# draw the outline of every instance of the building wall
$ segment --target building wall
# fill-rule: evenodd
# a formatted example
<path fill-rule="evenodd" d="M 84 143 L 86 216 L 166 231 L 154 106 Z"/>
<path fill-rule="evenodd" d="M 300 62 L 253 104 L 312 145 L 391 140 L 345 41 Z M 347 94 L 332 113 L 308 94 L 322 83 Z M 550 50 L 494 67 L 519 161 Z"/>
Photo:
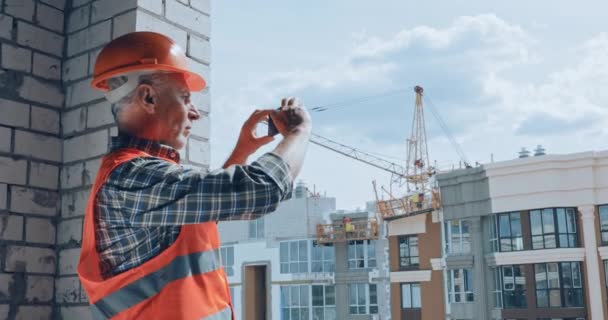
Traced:
<path fill-rule="evenodd" d="M 61 69 L 65 37 L 63 21 L 65 6 L 64 1 L 0 0 L 0 319 L 48 319 L 53 315 L 54 281 L 58 266 L 58 255 L 55 248 L 56 235 L 56 221 L 60 208 L 59 173 L 62 161 L 61 147 L 60 114 L 65 101 L 61 79 Z"/>
<path fill-rule="evenodd" d="M 448 304 L 448 314 L 457 319 L 483 319 L 487 317 L 533 319 L 537 317 L 561 317 L 574 316 L 589 319 L 604 319 L 606 315 L 606 296 L 605 279 L 602 259 L 608 259 L 608 247 L 602 247 L 599 235 L 599 218 L 596 206 L 608 203 L 608 151 L 561 155 L 551 155 L 493 163 L 480 168 L 456 171 L 438 176 L 442 196 L 444 220 L 466 219 L 471 222 L 471 254 L 448 255 L 444 257 L 446 269 L 465 267 L 473 268 L 475 284 L 475 311 L 465 304 Z M 536 308 L 533 263 L 560 262 L 581 261 L 585 304 L 585 308 Z M 576 219 L 579 247 L 533 250 L 530 231 L 530 210 L 555 207 L 573 207 L 577 210 Z M 493 267 L 510 264 L 522 265 L 526 273 L 526 287 L 528 294 L 528 309 L 493 309 Z M 489 241 L 490 219 L 493 214 L 520 211 L 524 251 L 493 253 Z M 478 308 L 488 305 L 486 316 Z"/>
<path fill-rule="evenodd" d="M 407 319 L 415 319 L 430 320 L 443 319 L 445 315 L 443 272 L 436 264 L 442 254 L 441 224 L 438 212 L 434 212 L 408 217 L 399 218 L 388 222 L 389 235 L 388 239 L 389 245 L 389 253 L 391 292 L 391 316 L 392 320 Z M 401 271 L 399 259 L 399 236 L 417 235 L 418 239 L 419 257 L 420 261 L 418 270 Z M 401 283 L 420 283 L 421 293 L 421 308 L 417 310 L 402 309 Z"/>
<path fill-rule="evenodd" d="M 76 276 L 85 203 L 102 155 L 107 151 L 110 137 L 116 133 L 109 105 L 100 94 L 89 88 L 95 57 L 103 46 L 112 39 L 131 31 L 150 30 L 167 34 L 187 49 L 190 65 L 208 79 L 210 59 L 209 0 L 186 1 L 168 0 L 72 0 L 0 0 L 0 241 L 0 319 L 85 319 L 90 317 L 85 296 Z M 193 99 L 204 116 L 196 125 L 182 158 L 192 165 L 207 171 L 209 163 L 209 125 L 210 97 L 208 88 L 204 93 L 194 94 Z"/>

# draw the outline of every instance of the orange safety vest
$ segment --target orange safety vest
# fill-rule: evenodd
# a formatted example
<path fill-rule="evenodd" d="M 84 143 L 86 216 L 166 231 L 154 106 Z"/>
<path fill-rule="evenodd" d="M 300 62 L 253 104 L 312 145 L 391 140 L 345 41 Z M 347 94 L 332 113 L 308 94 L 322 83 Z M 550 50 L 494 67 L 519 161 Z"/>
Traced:
<path fill-rule="evenodd" d="M 111 173 L 118 165 L 137 157 L 150 157 L 150 155 L 137 149 L 126 148 L 110 153 L 104 157 L 88 200 L 84 220 L 81 252 L 78 268 L 79 278 L 88 296 L 94 319 L 180 319 L 225 320 L 234 319 L 227 277 L 220 263 L 218 230 L 215 222 L 211 222 L 182 226 L 179 236 L 173 244 L 157 256 L 136 267 L 106 279 L 101 275 L 95 237 L 95 203 L 96 195 Z"/>

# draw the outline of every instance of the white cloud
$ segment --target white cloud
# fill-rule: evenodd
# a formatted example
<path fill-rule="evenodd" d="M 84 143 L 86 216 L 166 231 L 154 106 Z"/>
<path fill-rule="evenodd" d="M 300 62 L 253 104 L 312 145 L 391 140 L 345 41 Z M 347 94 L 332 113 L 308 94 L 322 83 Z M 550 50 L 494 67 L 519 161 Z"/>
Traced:
<path fill-rule="evenodd" d="M 543 142 L 550 153 L 573 152 L 607 147 L 608 127 L 608 33 L 599 34 L 563 50 L 572 50 L 581 58 L 573 61 L 562 61 L 546 75 L 539 72 L 548 53 L 559 57 L 560 53 L 539 50 L 545 43 L 534 36 L 534 32 L 490 14 L 460 17 L 444 28 L 421 26 L 402 30 L 387 38 L 370 37 L 364 32 L 355 34 L 352 54 L 346 57 L 329 57 L 326 65 L 311 68 L 304 66 L 263 76 L 255 82 L 230 94 L 214 94 L 212 143 L 214 163 L 218 164 L 227 153 L 238 135 L 238 129 L 255 105 L 259 108 L 275 107 L 281 97 L 312 89 L 326 92 L 352 90 L 354 98 L 358 98 L 358 88 L 373 86 L 380 92 L 403 79 L 410 70 L 415 70 L 428 80 L 431 88 L 444 88 L 453 95 L 434 102 L 444 106 L 440 111 L 471 161 L 489 162 L 491 152 L 499 159 L 514 158 L 520 146 L 532 147 Z M 371 180 L 387 181 L 388 175 L 368 166 L 356 163 L 312 146 L 302 176 L 337 198 L 339 207 L 353 208 L 372 198 Z M 315 127 L 315 131 L 330 138 L 370 151 L 405 158 L 405 146 L 372 138 L 346 119 L 344 123 Z M 447 139 L 440 135 L 429 136 L 430 157 L 438 160 L 440 167 L 458 166 L 458 159 Z M 550 115 L 551 123 L 572 124 L 569 130 L 522 130 L 522 126 L 530 125 L 530 119 L 542 119 L 543 114 Z M 598 119 L 585 126 L 586 119 Z M 427 123 L 433 122 L 427 112 Z M 445 84 L 448 78 L 457 81 Z M 459 90 L 464 85 L 468 90 Z"/>

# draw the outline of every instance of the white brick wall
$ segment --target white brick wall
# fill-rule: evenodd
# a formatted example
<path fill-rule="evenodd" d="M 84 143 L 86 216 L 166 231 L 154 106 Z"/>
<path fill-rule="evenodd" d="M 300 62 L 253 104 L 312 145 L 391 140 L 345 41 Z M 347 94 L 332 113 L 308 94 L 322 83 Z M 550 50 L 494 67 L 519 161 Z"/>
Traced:
<path fill-rule="evenodd" d="M 82 239 L 82 229 L 83 219 L 70 219 L 68 220 L 64 220 L 59 223 L 58 230 L 57 245 L 64 245 L 70 243 L 68 242 L 80 243 Z"/>
<path fill-rule="evenodd" d="M 0 156 L 0 182 L 11 184 L 18 184 L 25 185 L 27 177 L 27 160 L 15 160 L 11 158 L 3 157 Z"/>
<path fill-rule="evenodd" d="M 121 13 L 137 7 L 137 0 L 128 0 L 114 1 L 110 4 L 107 0 L 99 0 L 92 3 L 92 11 L 91 20 L 93 24 L 99 21 L 108 19 Z"/>
<path fill-rule="evenodd" d="M 66 107 L 74 107 L 78 105 L 96 100 L 103 99 L 104 97 L 102 92 L 94 90 L 90 87 L 91 78 L 87 78 L 73 84 L 67 88 L 66 101 Z"/>
<path fill-rule="evenodd" d="M 58 134 L 60 127 L 60 116 L 59 111 L 41 107 L 31 106 L 31 129 L 37 130 L 54 134 Z"/>
<path fill-rule="evenodd" d="M 90 10 L 91 6 L 87 5 L 76 9 L 70 13 L 68 20 L 67 31 L 71 33 L 72 32 L 82 29 L 88 26 L 90 18 Z"/>
<path fill-rule="evenodd" d="M 13 20 L 13 18 L 7 15 L 0 14 L 0 38 L 11 39 L 11 35 Z"/>
<path fill-rule="evenodd" d="M 31 50 L 26 49 L 7 44 L 2 44 L 1 48 L 2 58 L 2 62 L 1 64 L 3 68 L 10 69 L 18 71 L 29 72 L 31 71 L 31 63 L 32 55 Z"/>
<path fill-rule="evenodd" d="M 55 84 L 33 78 L 29 76 L 25 76 L 22 84 L 19 90 L 20 97 L 28 100 L 37 102 L 55 107 L 62 108 L 64 97 L 61 88 Z"/>
<path fill-rule="evenodd" d="M 71 81 L 85 77 L 88 75 L 89 57 L 88 53 L 83 54 L 73 58 L 65 61 L 63 65 L 63 81 Z"/>
<path fill-rule="evenodd" d="M 62 319 L 69 319 L 88 320 L 92 320 L 92 314 L 89 307 L 83 306 L 85 307 L 62 307 L 60 310 L 61 315 Z"/>
<path fill-rule="evenodd" d="M 77 163 L 76 164 L 67 166 L 63 166 L 61 170 L 61 188 L 68 189 L 77 187 L 82 186 L 82 179 L 84 168 L 84 163 Z"/>
<path fill-rule="evenodd" d="M 10 128 L 4 127 L 0 127 L 0 151 L 5 152 L 10 152 L 11 150 L 12 138 L 12 131 Z"/>
<path fill-rule="evenodd" d="M 84 191 L 79 191 L 69 192 L 62 195 L 61 202 L 61 216 L 65 218 L 84 215 L 84 212 L 88 198 L 88 190 Z"/>
<path fill-rule="evenodd" d="M 61 76 L 61 62 L 60 60 L 44 54 L 34 53 L 33 60 L 33 73 L 41 77 L 53 80 L 59 80 Z"/>
<path fill-rule="evenodd" d="M 80 301 L 79 297 L 80 293 L 80 283 L 77 277 L 64 277 L 58 278 L 55 282 L 55 301 L 58 303 L 76 303 Z M 64 318 L 67 319 L 81 319 L 79 318 Z"/>
<path fill-rule="evenodd" d="M 53 165 L 31 161 L 30 164 L 30 170 L 29 185 L 31 186 L 56 190 L 58 189 L 59 173 L 59 166 Z"/>
<path fill-rule="evenodd" d="M 206 63 L 209 63 L 211 59 L 211 48 L 210 43 L 208 39 L 203 39 L 193 35 L 189 36 L 188 56 Z"/>
<path fill-rule="evenodd" d="M 209 16 L 191 8 L 175 0 L 166 0 L 166 18 L 175 23 L 196 33 L 206 35 L 210 34 L 210 20 Z"/>
<path fill-rule="evenodd" d="M 209 143 L 206 141 L 201 141 L 196 139 L 190 138 L 188 144 L 188 161 L 198 164 L 202 165 L 209 166 L 210 162 L 210 156 Z"/>
<path fill-rule="evenodd" d="M 52 309 L 50 306 L 34 306 L 20 305 L 15 320 L 22 320 L 43 319 L 51 319 Z"/>
<path fill-rule="evenodd" d="M 53 249 L 18 246 L 8 246 L 6 254 L 6 264 L 5 269 L 9 272 L 22 272 L 41 273 L 55 275 L 55 266 L 56 256 Z"/>
<path fill-rule="evenodd" d="M 108 130 L 101 130 L 92 133 L 68 139 L 64 141 L 64 154 L 63 152 L 64 162 L 68 162 L 90 158 L 101 155 L 107 152 L 108 148 Z"/>
<path fill-rule="evenodd" d="M 26 293 L 25 297 L 28 302 L 50 302 L 53 298 L 53 285 L 54 279 L 53 277 L 37 276 L 27 276 L 27 282 Z"/>
<path fill-rule="evenodd" d="M 27 213 L 44 215 L 52 217 L 56 215 L 59 203 L 59 197 L 56 192 L 12 186 L 11 191 L 11 211 L 19 213 Z"/>
<path fill-rule="evenodd" d="M 65 10 L 64 9 L 66 5 L 66 0 L 39 0 L 58 9 L 63 10 Z"/>
<path fill-rule="evenodd" d="M 80 252 L 80 248 L 75 248 L 73 249 L 68 249 L 62 250 L 59 254 L 59 269 L 58 271 L 60 275 L 75 274 L 77 273 L 77 266 L 79 258 Z"/>
<path fill-rule="evenodd" d="M 163 13 L 163 0 L 141 0 L 139 1 L 138 2 L 138 6 L 145 9 L 150 11 L 158 15 L 162 15 Z"/>
<path fill-rule="evenodd" d="M 22 155 L 31 156 L 36 158 L 59 162 L 61 161 L 61 140 L 57 138 L 39 134 L 28 132 L 29 131 L 15 130 L 15 153 Z"/>
<path fill-rule="evenodd" d="M 55 227 L 49 219 L 39 218 L 26 218 L 26 241 L 32 243 L 55 244 Z"/>
<path fill-rule="evenodd" d="M 79 31 L 69 36 L 67 50 L 67 55 L 70 57 L 82 52 L 102 45 L 111 40 L 111 21 L 104 21 L 81 31 Z"/>
<path fill-rule="evenodd" d="M 5 240 L 12 240 L 19 241 L 23 239 L 23 226 L 24 220 L 22 216 L 11 215 L 4 213 L 0 215 L 0 239 Z"/>
<path fill-rule="evenodd" d="M 132 10 L 113 18 L 113 31 L 112 38 L 114 39 L 131 32 L 135 29 L 136 21 L 136 10 Z"/>
<path fill-rule="evenodd" d="M 35 8 L 35 0 L 5 0 L 5 12 L 11 16 L 27 20 L 32 22 Z"/>
<path fill-rule="evenodd" d="M 70 111 L 64 112 L 62 116 L 63 130 L 63 136 L 70 135 L 76 132 L 84 131 L 86 124 L 86 108 L 80 108 L 76 109 Z"/>
<path fill-rule="evenodd" d="M 29 125 L 30 110 L 29 105 L 26 104 L 0 98 L 0 124 L 16 127 L 22 127 L 27 128 Z"/>
<path fill-rule="evenodd" d="M 54 31 L 61 33 L 63 32 L 64 18 L 63 11 L 53 7 L 39 3 L 36 12 L 36 16 L 38 24 Z"/>
<path fill-rule="evenodd" d="M 105 101 L 90 106 L 88 107 L 87 118 L 87 123 L 86 128 L 94 128 L 110 124 L 114 124 L 114 118 L 111 111 L 111 106 L 108 101 L 104 100 Z"/>
<path fill-rule="evenodd" d="M 6 184 L 1 184 L 0 182 L 0 210 L 6 209 L 7 205 L 7 192 L 8 188 Z"/>
<path fill-rule="evenodd" d="M 37 49 L 54 55 L 58 57 L 62 56 L 64 38 L 56 33 L 39 28 L 25 22 L 19 21 L 17 27 L 17 42 L 21 45 Z"/>
<path fill-rule="evenodd" d="M 137 20 L 136 25 L 137 31 L 154 31 L 158 32 L 162 30 L 162 33 L 174 40 L 177 44 L 178 43 L 185 51 L 187 46 L 187 31 L 170 24 L 161 20 L 157 17 L 142 11 L 137 11 Z"/>

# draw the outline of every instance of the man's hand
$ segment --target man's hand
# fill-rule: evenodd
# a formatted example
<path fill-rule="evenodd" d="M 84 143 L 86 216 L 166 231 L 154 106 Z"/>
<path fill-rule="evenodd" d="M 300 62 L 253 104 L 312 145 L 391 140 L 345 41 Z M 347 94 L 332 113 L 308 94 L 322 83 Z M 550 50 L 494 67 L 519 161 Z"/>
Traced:
<path fill-rule="evenodd" d="M 281 105 L 280 109 L 274 112 L 270 115 L 278 131 L 285 137 L 290 134 L 295 134 L 299 133 L 310 134 L 311 130 L 311 119 L 308 112 L 300 103 L 297 99 L 292 97 L 293 98 L 286 98 L 282 99 Z"/>
<path fill-rule="evenodd" d="M 224 169 L 233 164 L 245 164 L 248 157 L 256 151 L 262 146 L 268 144 L 275 139 L 271 136 L 257 137 L 255 133 L 257 125 L 261 122 L 268 120 L 269 115 L 275 111 L 273 110 L 256 110 L 242 126 L 238 141 L 231 155 L 224 165 Z"/>

